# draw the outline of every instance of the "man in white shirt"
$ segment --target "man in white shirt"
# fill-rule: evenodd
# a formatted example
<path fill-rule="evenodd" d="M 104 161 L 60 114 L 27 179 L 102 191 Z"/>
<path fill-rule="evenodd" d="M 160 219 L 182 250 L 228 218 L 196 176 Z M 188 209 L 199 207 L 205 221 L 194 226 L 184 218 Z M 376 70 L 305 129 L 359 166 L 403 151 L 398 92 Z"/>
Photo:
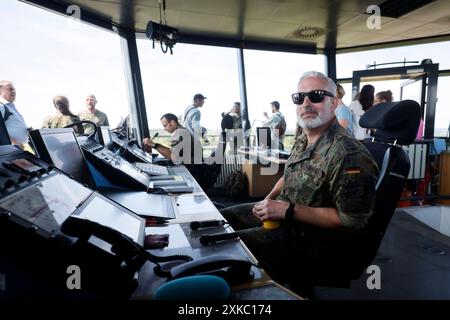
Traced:
<path fill-rule="evenodd" d="M 262 125 L 271 128 L 271 136 L 272 144 L 273 148 L 277 148 L 281 150 L 284 150 L 283 142 L 286 129 L 286 122 L 284 116 L 280 111 L 280 103 L 277 101 L 272 101 L 271 104 L 272 114 L 270 119 L 266 111 L 262 114 L 266 117 L 267 121 Z"/>
<path fill-rule="evenodd" d="M 9 81 L 3 80 L 0 83 L 0 112 L 2 116 L 9 135 L 12 143 L 17 145 L 22 146 L 28 142 L 28 130 L 23 117 L 18 111 L 13 103 L 16 97 L 16 91 L 13 84 Z"/>
<path fill-rule="evenodd" d="M 195 139 L 201 141 L 203 134 L 203 129 L 200 124 L 201 118 L 201 113 L 199 109 L 204 105 L 206 97 L 201 94 L 195 94 L 193 100 L 193 104 L 187 107 L 183 115 L 183 125 L 192 135 Z"/>

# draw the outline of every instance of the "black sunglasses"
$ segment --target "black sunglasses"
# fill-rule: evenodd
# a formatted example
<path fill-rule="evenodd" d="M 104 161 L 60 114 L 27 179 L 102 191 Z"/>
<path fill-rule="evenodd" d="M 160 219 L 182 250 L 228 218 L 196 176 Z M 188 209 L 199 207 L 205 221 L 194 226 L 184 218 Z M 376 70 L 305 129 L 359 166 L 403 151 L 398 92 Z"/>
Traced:
<path fill-rule="evenodd" d="M 335 97 L 333 94 L 327 91 L 323 90 L 312 90 L 314 91 L 306 92 L 299 92 L 292 94 L 292 99 L 294 104 L 299 105 L 303 104 L 305 97 L 308 96 L 309 100 L 314 103 L 319 103 L 323 101 L 325 96 L 334 97 Z"/>

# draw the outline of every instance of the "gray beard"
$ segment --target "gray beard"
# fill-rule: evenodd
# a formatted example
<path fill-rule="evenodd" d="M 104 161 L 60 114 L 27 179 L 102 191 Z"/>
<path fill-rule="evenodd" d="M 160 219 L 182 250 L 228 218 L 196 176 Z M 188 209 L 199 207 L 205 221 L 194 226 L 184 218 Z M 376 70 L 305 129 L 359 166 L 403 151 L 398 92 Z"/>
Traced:
<path fill-rule="evenodd" d="M 323 113 L 319 113 L 319 115 L 313 119 L 309 120 L 306 121 L 302 119 L 300 115 L 297 112 L 298 125 L 304 129 L 313 129 L 319 127 L 327 122 L 333 118 L 334 114 L 335 113 L 331 111 L 331 104 L 332 103 L 328 102 Z"/>

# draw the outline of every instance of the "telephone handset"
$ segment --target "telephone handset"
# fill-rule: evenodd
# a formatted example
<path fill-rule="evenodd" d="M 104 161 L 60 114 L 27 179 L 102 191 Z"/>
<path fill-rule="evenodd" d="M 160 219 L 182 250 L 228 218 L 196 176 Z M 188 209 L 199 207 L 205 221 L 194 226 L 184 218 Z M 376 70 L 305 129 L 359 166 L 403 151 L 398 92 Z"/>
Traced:
<path fill-rule="evenodd" d="M 150 261 L 156 264 L 158 269 L 160 270 L 159 262 L 164 262 L 176 260 L 189 261 L 193 260 L 190 256 L 178 255 L 159 257 L 152 254 L 147 251 L 140 245 L 135 242 L 129 237 L 114 229 L 100 224 L 96 222 L 71 216 L 62 224 L 61 229 L 62 232 L 70 236 L 78 237 L 82 240 L 87 241 L 91 235 L 95 236 L 107 242 L 112 245 L 111 250 L 113 253 L 124 259 L 128 266 L 138 271 L 146 261 Z"/>
<path fill-rule="evenodd" d="M 234 285 L 246 282 L 253 279 L 253 274 L 251 270 L 252 263 L 246 258 L 241 256 L 225 255 L 217 255 L 199 259 L 192 261 L 191 257 L 182 255 L 164 256 L 156 256 L 148 252 L 140 245 L 135 242 L 129 237 L 116 230 L 92 221 L 71 216 L 61 225 L 61 231 L 67 235 L 79 238 L 82 241 L 87 241 L 91 236 L 95 236 L 107 242 L 112 245 L 111 251 L 120 257 L 126 262 L 128 267 L 138 271 L 146 261 L 150 261 L 156 264 L 155 271 L 156 276 L 166 277 L 170 280 L 197 274 L 204 274 L 217 275 L 225 279 L 230 285 Z M 168 271 L 162 269 L 159 262 L 167 262 L 172 260 L 189 261 L 172 268 Z"/>
<path fill-rule="evenodd" d="M 112 245 L 111 251 L 124 259 L 128 263 L 130 263 L 137 268 L 140 268 L 147 260 L 146 251 L 138 244 L 134 242 L 131 238 L 112 228 L 100 224 L 96 222 L 71 216 L 65 220 L 61 227 L 61 231 L 67 235 L 77 237 L 82 240 L 87 241 L 91 235 L 95 236 L 103 240 Z"/>
<path fill-rule="evenodd" d="M 194 275 L 204 274 L 213 275 L 217 275 L 223 278 L 231 285 L 235 285 L 252 280 L 255 277 L 251 271 L 252 264 L 246 257 L 231 255 L 215 255 L 188 262 L 174 267 L 169 271 L 170 275 L 169 280 Z"/>

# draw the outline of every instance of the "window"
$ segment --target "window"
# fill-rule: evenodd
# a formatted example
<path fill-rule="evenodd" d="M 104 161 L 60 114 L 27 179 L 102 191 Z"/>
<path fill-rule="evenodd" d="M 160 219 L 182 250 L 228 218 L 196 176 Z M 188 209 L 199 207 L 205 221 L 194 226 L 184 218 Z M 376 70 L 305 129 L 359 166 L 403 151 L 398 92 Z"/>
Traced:
<path fill-rule="evenodd" d="M 200 93 L 207 97 L 201 111 L 201 125 L 207 128 L 209 136 L 216 134 L 220 131 L 221 113 L 230 111 L 235 101 L 240 101 L 240 94 L 237 64 L 237 49 L 230 48 L 185 44 L 179 43 L 174 46 L 173 55 L 162 53 L 159 43 L 155 43 L 155 49 L 152 48 L 152 42 L 147 39 L 138 39 L 137 41 L 149 126 L 151 130 L 162 129 L 160 118 L 164 114 L 169 112 L 181 117 L 187 107 L 192 104 L 194 95 Z"/>
<path fill-rule="evenodd" d="M 245 50 L 244 54 L 246 73 L 247 94 L 250 124 L 258 125 L 265 120 L 262 112 L 267 112 L 270 117 L 271 109 L 270 103 L 275 100 L 280 103 L 280 112 L 285 116 L 287 124 L 287 129 L 286 134 L 293 134 L 295 130 L 297 121 L 296 108 L 292 101 L 291 94 L 297 91 L 297 85 L 301 75 L 305 72 L 313 70 L 317 71 L 324 72 L 325 63 L 325 59 L 323 55 L 317 55 L 251 50 Z M 285 141 L 285 144 L 292 145 L 292 141 Z"/>
<path fill-rule="evenodd" d="M 450 93 L 448 89 L 450 86 L 450 76 L 442 77 L 441 75 L 438 79 L 437 101 L 435 113 L 434 136 L 440 137 L 447 136 L 448 132 L 447 132 L 450 125 L 450 107 L 449 109 L 450 101 Z"/>
<path fill-rule="evenodd" d="M 7 27 L 7 32 L 2 32 L 2 70 L 0 78 L 14 82 L 17 92 L 16 106 L 23 115 L 28 126 L 40 128 L 45 117 L 54 114 L 55 110 L 52 101 L 56 95 L 65 95 L 69 100 L 72 113 L 77 113 L 85 108 L 85 100 L 87 93 L 95 94 L 98 101 L 97 107 L 108 115 L 110 124 L 113 128 L 128 111 L 128 100 L 119 35 L 99 28 L 18 1 L 8 0 L 0 2 L 0 21 Z"/>
<path fill-rule="evenodd" d="M 450 41 L 440 42 L 383 49 L 368 50 L 364 51 L 336 54 L 337 78 L 351 78 L 353 74 L 353 71 L 366 69 L 367 65 L 384 63 L 404 61 L 405 58 L 408 61 L 418 61 L 419 63 L 424 59 L 428 58 L 432 59 L 433 63 L 439 63 L 439 67 L 441 70 L 450 69 L 450 62 L 448 58 L 448 52 L 450 52 Z M 385 66 L 381 66 L 378 68 L 389 67 L 389 65 Z M 400 65 L 391 65 L 395 67 Z"/>

